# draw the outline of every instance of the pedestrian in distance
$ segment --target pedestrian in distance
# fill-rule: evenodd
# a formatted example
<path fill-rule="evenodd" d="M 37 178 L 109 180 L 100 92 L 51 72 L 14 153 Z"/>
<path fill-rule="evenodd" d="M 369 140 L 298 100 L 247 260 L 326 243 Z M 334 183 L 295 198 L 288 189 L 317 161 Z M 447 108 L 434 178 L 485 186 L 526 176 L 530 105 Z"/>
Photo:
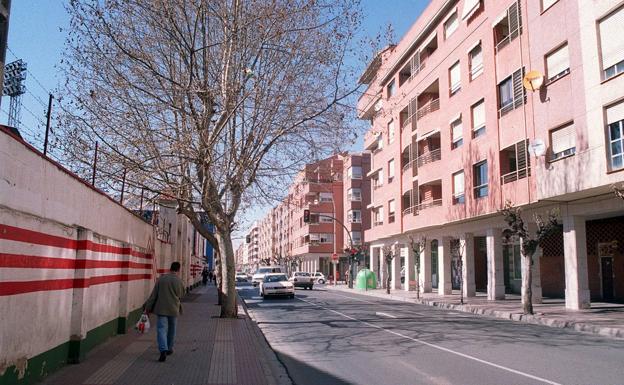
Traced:
<path fill-rule="evenodd" d="M 173 354 L 173 349 L 176 332 L 177 317 L 182 314 L 181 299 L 185 292 L 183 281 L 179 278 L 180 262 L 173 262 L 170 267 L 170 272 L 159 277 L 152 292 L 144 306 L 145 311 L 156 314 L 157 318 L 157 341 L 160 354 L 159 361 L 164 362 L 167 356 Z"/>
<path fill-rule="evenodd" d="M 204 286 L 206 286 L 209 278 L 209 273 L 207 267 L 204 267 L 203 271 L 202 272 L 202 282 Z"/>

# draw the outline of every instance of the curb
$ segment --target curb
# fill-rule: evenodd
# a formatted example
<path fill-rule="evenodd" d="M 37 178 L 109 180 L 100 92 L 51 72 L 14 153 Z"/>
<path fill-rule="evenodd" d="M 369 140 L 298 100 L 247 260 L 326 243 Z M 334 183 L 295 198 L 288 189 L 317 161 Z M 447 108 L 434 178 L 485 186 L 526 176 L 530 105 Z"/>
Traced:
<path fill-rule="evenodd" d="M 238 303 L 243 310 L 246 316 L 246 322 L 248 322 L 256 337 L 259 349 L 263 352 L 261 361 L 268 383 L 272 385 L 294 385 L 284 365 L 280 360 L 263 333 L 254 316 L 252 311 L 249 310 L 244 300 L 237 293 Z"/>
<path fill-rule="evenodd" d="M 624 328 L 604 327 L 590 323 L 582 322 L 567 321 L 535 315 L 528 315 L 492 309 L 474 307 L 470 305 L 453 304 L 436 300 L 426 300 L 422 299 L 408 298 L 401 296 L 373 293 L 369 293 L 329 287 L 329 290 L 339 291 L 359 294 L 367 296 L 393 300 L 394 301 L 405 302 L 430 306 L 450 310 L 458 311 L 502 319 L 531 324 L 563 329 L 568 329 L 587 334 L 599 335 L 605 337 L 615 339 L 624 339 Z"/>

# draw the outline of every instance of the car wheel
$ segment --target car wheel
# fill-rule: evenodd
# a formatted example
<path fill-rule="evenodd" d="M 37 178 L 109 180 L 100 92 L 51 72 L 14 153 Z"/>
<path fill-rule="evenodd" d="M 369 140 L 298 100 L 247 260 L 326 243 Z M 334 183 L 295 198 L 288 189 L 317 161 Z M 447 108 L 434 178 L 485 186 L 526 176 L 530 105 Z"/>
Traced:
<path fill-rule="evenodd" d="M 313 290 L 313 285 L 308 288 L 311 290 Z"/>
<path fill-rule="evenodd" d="M 325 282 L 325 280 L 323 279 L 319 279 L 318 282 L 320 284 L 324 284 Z"/>

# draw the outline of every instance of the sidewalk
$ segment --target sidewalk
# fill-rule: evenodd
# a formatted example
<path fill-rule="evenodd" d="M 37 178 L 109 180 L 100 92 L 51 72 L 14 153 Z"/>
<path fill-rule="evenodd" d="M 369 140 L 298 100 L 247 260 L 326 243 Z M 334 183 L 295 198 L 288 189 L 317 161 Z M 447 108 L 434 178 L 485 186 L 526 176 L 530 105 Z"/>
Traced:
<path fill-rule="evenodd" d="M 255 323 L 247 316 L 243 307 L 239 305 L 239 319 L 218 319 L 220 307 L 216 305 L 216 289 L 213 285 L 199 288 L 188 294 L 183 301 L 184 314 L 178 318 L 177 335 L 173 354 L 163 363 L 158 362 L 158 350 L 156 344 L 155 316 L 150 317 L 152 328 L 146 335 L 139 335 L 133 330 L 129 330 L 128 334 L 115 337 L 93 350 L 81 364 L 68 365 L 44 380 L 43 384 L 50 385 L 159 385 L 241 384 L 258 385 L 285 385 L 291 383 L 285 370 L 272 351 Z"/>
<path fill-rule="evenodd" d="M 415 291 L 393 290 L 389 296 L 384 289 L 365 290 L 350 289 L 345 285 L 334 286 L 329 284 L 325 288 L 332 290 L 354 293 L 399 301 L 409 302 L 453 310 L 466 312 L 498 318 L 559 328 L 573 329 L 580 332 L 596 334 L 611 338 L 624 338 L 624 304 L 593 302 L 590 309 L 577 311 L 565 310 L 565 300 L 544 298 L 542 304 L 534 304 L 534 315 L 522 315 L 520 295 L 506 295 L 506 300 L 488 301 L 485 293 L 477 293 L 476 297 L 464 298 L 464 305 L 460 305 L 459 292 L 454 290 L 454 295 L 446 296 L 441 296 L 436 293 L 421 293 L 421 298 L 417 300 Z"/>

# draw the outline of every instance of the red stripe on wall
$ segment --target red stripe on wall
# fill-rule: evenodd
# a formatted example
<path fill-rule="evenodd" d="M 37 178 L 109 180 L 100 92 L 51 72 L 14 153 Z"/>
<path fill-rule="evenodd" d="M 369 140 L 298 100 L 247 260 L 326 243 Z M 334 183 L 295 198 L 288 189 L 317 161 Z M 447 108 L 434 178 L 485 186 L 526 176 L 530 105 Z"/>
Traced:
<path fill-rule="evenodd" d="M 153 259 L 152 255 L 136 251 L 128 247 L 120 247 L 109 245 L 96 243 L 86 240 L 76 240 L 52 235 L 16 227 L 0 224 L 0 239 L 5 239 L 15 241 L 24 242 L 48 246 L 81 250 L 87 250 L 97 252 L 102 252 L 115 254 L 130 255 L 144 259 Z"/>
<path fill-rule="evenodd" d="M 63 279 L 51 280 L 29 281 L 19 282 L 21 281 L 5 282 L 0 282 L 0 296 L 4 296 L 28 293 L 32 292 L 47 291 L 71 289 L 76 288 L 86 288 L 90 286 L 115 282 L 130 281 L 151 279 L 151 274 L 120 274 L 113 275 L 93 277 L 85 279 Z"/>
<path fill-rule="evenodd" d="M 104 268 L 124 268 L 147 269 L 152 269 L 152 263 L 139 263 L 128 261 L 94 260 L 79 260 L 63 258 L 56 258 L 36 256 L 0 253 L 0 268 L 30 268 L 53 269 L 81 269 Z"/>

